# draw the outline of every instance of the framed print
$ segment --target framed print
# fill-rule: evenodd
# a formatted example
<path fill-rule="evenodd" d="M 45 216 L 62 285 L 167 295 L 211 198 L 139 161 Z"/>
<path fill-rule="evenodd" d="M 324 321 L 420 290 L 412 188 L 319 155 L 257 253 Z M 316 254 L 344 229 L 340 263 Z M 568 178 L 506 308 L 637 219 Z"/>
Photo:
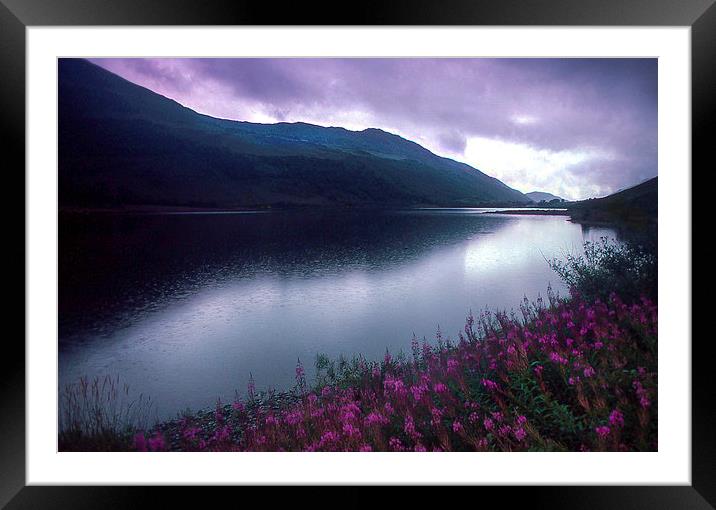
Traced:
<path fill-rule="evenodd" d="M 714 507 L 713 383 L 708 368 L 710 344 L 692 335 L 692 166 L 708 154 L 708 128 L 713 109 L 716 8 L 711 1 L 609 2 L 457 2 L 364 7 L 351 20 L 301 5 L 283 10 L 241 3 L 102 2 L 1 1 L 3 151 L 24 194 L 23 248 L 24 268 L 24 343 L 7 355 L 3 402 L 0 502 L 8 507 L 134 505 L 138 496 L 103 487 L 88 493 L 78 485 L 183 485 L 324 484 L 381 485 L 531 485 L 526 501 L 569 507 Z"/>

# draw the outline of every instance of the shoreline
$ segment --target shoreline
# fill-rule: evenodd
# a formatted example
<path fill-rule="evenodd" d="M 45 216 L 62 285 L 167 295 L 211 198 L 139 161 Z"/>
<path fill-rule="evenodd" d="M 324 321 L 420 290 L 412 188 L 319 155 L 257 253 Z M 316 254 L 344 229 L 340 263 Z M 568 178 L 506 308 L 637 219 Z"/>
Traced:
<path fill-rule="evenodd" d="M 513 209 L 501 211 L 487 211 L 482 214 L 496 214 L 519 215 L 537 215 L 560 216 L 571 216 L 571 215 L 568 209 L 557 209 L 553 210 L 539 209 L 535 209 L 526 208 L 522 209 Z"/>
<path fill-rule="evenodd" d="M 233 207 L 223 207 L 219 208 L 205 207 L 175 206 L 135 206 L 113 207 L 58 207 L 58 214 L 202 214 L 222 214 L 259 213 L 293 211 L 329 211 L 333 210 L 350 211 L 408 211 L 453 210 L 496 209 L 506 208 L 500 211 L 486 211 L 482 214 L 528 214 L 569 215 L 568 209 L 556 209 L 532 207 L 517 207 L 510 205 L 482 205 L 456 206 L 452 205 L 440 206 L 360 205 L 353 206 L 331 205 L 317 205 L 303 206 L 299 205 L 281 206 Z"/>
<path fill-rule="evenodd" d="M 656 417 L 648 412 L 656 389 L 657 305 L 644 297 L 628 307 L 617 297 L 605 302 L 574 299 L 550 301 L 548 306 L 533 305 L 525 322 L 513 322 L 506 316 L 498 315 L 493 318 L 504 328 L 466 329 L 468 337 L 456 344 L 413 346 L 413 359 L 400 360 L 387 353 L 383 361 L 368 361 L 358 357 L 330 377 L 327 372 L 308 388 L 301 365 L 296 368 L 296 387 L 288 392 L 254 392 L 250 385 L 248 398 L 228 403 L 217 402 L 216 407 L 178 413 L 175 419 L 159 420 L 146 429 L 127 430 L 127 436 L 114 438 L 114 444 L 101 437 L 96 451 L 524 451 L 653 451 L 657 448 Z M 550 402 L 569 410 L 571 433 L 556 432 L 561 418 L 548 418 Z M 505 361 L 490 369 L 475 360 L 493 357 L 496 345 L 510 344 Z M 91 451 L 78 435 L 65 441 L 60 437 L 60 451 Z M 509 390 L 516 384 L 528 384 L 534 393 L 546 395 L 539 404 Z M 613 351 L 628 358 L 628 374 L 611 368 Z M 620 388 L 624 396 L 614 401 L 596 389 L 606 384 Z M 536 341 L 547 333 L 567 328 L 554 345 Z M 614 339 L 599 332 L 616 327 L 625 333 Z M 575 350 L 590 354 L 591 365 L 570 354 Z M 576 387 L 588 400 L 575 402 L 572 394 Z M 591 330 L 592 334 L 579 335 L 580 328 Z M 638 357 L 630 355 L 637 346 Z M 636 387 L 636 393 L 627 390 Z"/>

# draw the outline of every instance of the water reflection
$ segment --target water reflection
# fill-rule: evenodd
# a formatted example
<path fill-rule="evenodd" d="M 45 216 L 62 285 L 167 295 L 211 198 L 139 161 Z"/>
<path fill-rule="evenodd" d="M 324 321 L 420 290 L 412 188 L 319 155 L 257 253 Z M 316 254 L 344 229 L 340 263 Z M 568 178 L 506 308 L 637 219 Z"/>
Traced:
<path fill-rule="evenodd" d="M 487 215 L 419 211 L 415 212 L 307 213 L 286 212 L 251 215 L 72 216 L 60 219 L 60 383 L 82 375 L 119 374 L 134 388 L 152 396 L 160 405 L 160 413 L 170 415 L 181 408 L 210 406 L 216 397 L 230 398 L 236 388 L 244 389 L 250 371 L 260 386 L 290 386 L 297 357 L 310 366 L 318 351 L 331 355 L 361 353 L 374 359 L 388 350 L 407 350 L 412 335 L 432 337 L 438 326 L 446 336 L 456 337 L 469 310 L 516 307 L 524 295 L 534 299 L 551 284 L 557 290 L 564 290 L 544 259 L 579 250 L 585 237 L 592 239 L 611 234 L 605 229 L 585 231 L 564 217 Z"/>

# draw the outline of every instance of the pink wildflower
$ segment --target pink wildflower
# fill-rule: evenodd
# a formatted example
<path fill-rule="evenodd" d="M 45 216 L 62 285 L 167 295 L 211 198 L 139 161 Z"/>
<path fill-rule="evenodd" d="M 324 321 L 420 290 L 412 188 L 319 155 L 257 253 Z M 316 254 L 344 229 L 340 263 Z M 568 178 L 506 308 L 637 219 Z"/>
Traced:
<path fill-rule="evenodd" d="M 405 384 L 401 379 L 393 378 L 389 376 L 384 380 L 384 393 L 387 397 L 392 394 L 398 397 L 402 397 L 406 393 Z"/>
<path fill-rule="evenodd" d="M 361 435 L 360 431 L 350 423 L 345 423 L 343 426 L 343 431 L 345 435 L 351 438 L 359 438 Z"/>
<path fill-rule="evenodd" d="M 433 390 L 437 393 L 443 393 L 447 391 L 447 389 L 446 385 L 440 382 L 439 382 L 435 384 L 434 383 Z"/>
<path fill-rule="evenodd" d="M 416 430 L 414 421 L 412 415 L 407 415 L 405 418 L 404 430 L 406 434 L 415 440 L 423 436 Z"/>
<path fill-rule="evenodd" d="M 161 451 L 165 449 L 165 444 L 164 439 L 161 433 L 158 430 L 153 437 L 148 440 L 149 451 Z"/>
<path fill-rule="evenodd" d="M 372 412 L 366 416 L 365 421 L 366 425 L 385 425 L 390 421 L 380 413 Z"/>
<path fill-rule="evenodd" d="M 622 413 L 618 409 L 614 409 L 610 414 L 609 419 L 611 425 L 618 427 L 622 427 L 624 424 L 624 417 Z"/>
<path fill-rule="evenodd" d="M 135 450 L 144 452 L 147 451 L 147 446 L 146 439 L 143 433 L 140 432 L 134 435 L 134 448 Z"/>
<path fill-rule="evenodd" d="M 431 411 L 431 415 L 432 417 L 431 422 L 433 426 L 437 426 L 441 424 L 442 420 L 442 416 L 443 414 L 441 410 L 437 408 L 433 407 L 432 407 L 430 411 Z"/>
<path fill-rule="evenodd" d="M 633 386 L 636 391 L 637 397 L 639 398 L 640 404 L 642 408 L 648 408 L 650 405 L 650 400 L 648 397 L 648 392 L 637 379 L 633 381 Z"/>
<path fill-rule="evenodd" d="M 197 436 L 197 435 L 200 431 L 200 429 L 196 427 L 190 427 L 192 428 L 185 429 L 182 434 L 185 439 L 189 441 L 193 441 Z"/>
<path fill-rule="evenodd" d="M 412 394 L 415 401 L 418 402 L 422 399 L 423 395 L 427 392 L 427 387 L 423 385 L 413 385 L 415 386 L 411 386 L 410 390 Z"/>
<path fill-rule="evenodd" d="M 568 360 L 556 352 L 552 352 L 550 355 L 550 359 L 554 362 L 565 365 L 568 363 Z"/>
<path fill-rule="evenodd" d="M 295 411 L 288 413 L 285 418 L 286 425 L 287 424 L 293 426 L 297 424 L 301 421 L 301 415 L 298 411 Z"/>
<path fill-rule="evenodd" d="M 230 438 L 231 430 L 229 426 L 225 426 L 223 427 L 217 428 L 212 439 L 216 442 L 222 442 L 227 440 Z"/>
<path fill-rule="evenodd" d="M 404 451 L 405 449 L 402 443 L 399 438 L 395 437 L 391 437 L 389 441 L 389 445 L 392 450 L 395 451 Z"/>
<path fill-rule="evenodd" d="M 332 445 L 338 441 L 339 437 L 337 433 L 333 431 L 328 431 L 323 434 L 319 442 L 319 447 L 323 447 Z"/>
<path fill-rule="evenodd" d="M 490 391 L 495 391 L 499 388 L 498 384 L 493 381 L 489 379 L 484 378 L 481 380 L 481 384 Z"/>
<path fill-rule="evenodd" d="M 611 429 L 607 426 L 600 426 L 595 428 L 595 430 L 597 434 L 600 438 L 604 438 L 609 435 Z"/>

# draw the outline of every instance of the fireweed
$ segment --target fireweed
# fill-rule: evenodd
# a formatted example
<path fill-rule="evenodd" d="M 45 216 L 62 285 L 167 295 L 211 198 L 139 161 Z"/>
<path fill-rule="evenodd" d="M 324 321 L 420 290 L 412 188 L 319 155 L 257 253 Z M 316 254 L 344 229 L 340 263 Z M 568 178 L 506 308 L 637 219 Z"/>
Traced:
<path fill-rule="evenodd" d="M 438 337 L 437 346 L 412 341 L 412 360 L 387 354 L 381 362 L 339 359 L 338 367 L 321 355 L 317 361 L 317 386 L 308 391 L 301 362 L 296 369 L 296 403 L 277 408 L 254 406 L 251 414 L 247 411 L 255 399 L 253 379 L 249 387 L 249 400 L 217 408 L 215 423 L 208 431 L 197 426 L 197 416 L 185 416 L 179 423 L 179 449 L 193 451 L 651 451 L 657 450 L 657 306 L 646 296 L 626 304 L 614 293 L 604 300 L 587 301 L 574 294 L 568 301 L 549 294 L 549 304 L 523 302 L 520 317 L 503 313 L 485 313 L 476 318 L 468 315 L 466 327 L 455 344 Z M 156 428 L 136 435 L 134 445 L 137 450 L 163 450 L 168 445 Z"/>

